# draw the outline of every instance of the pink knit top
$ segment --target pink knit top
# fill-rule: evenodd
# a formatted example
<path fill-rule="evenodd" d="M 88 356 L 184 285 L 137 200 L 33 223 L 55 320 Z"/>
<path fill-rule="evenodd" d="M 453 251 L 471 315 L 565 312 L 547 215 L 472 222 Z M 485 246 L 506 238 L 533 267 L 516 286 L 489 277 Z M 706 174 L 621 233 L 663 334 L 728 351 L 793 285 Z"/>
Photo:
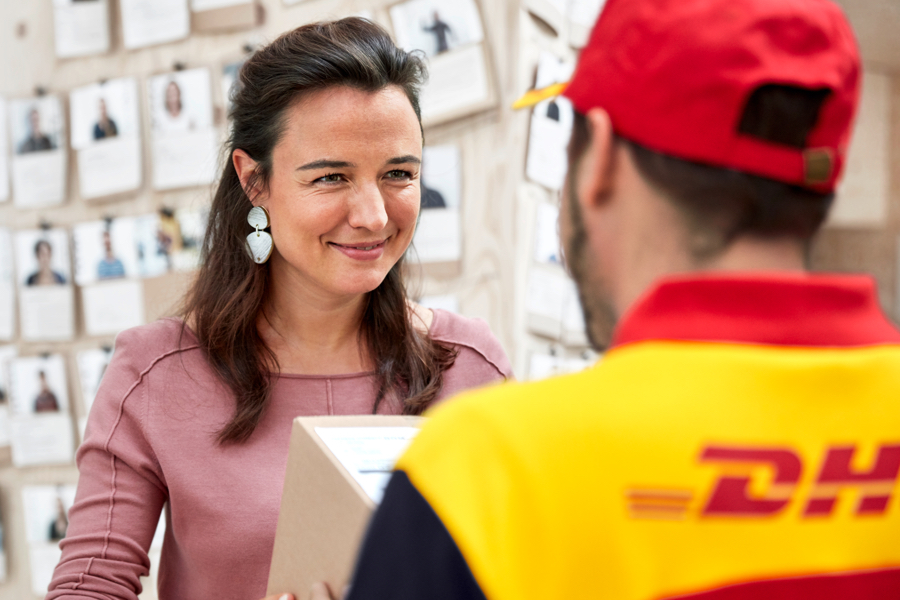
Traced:
<path fill-rule="evenodd" d="M 181 320 L 166 319 L 121 333 L 89 417 L 85 439 L 76 456 L 80 477 L 66 537 L 61 543 L 62 557 L 52 581 L 47 599 L 102 598 L 135 600 L 141 589 L 139 577 L 149 573 L 148 549 L 164 506 L 167 524 L 158 583 L 160 600 L 216 599 L 255 600 L 264 597 L 281 497 L 292 419 L 299 415 L 371 414 L 376 389 L 372 372 L 329 376 L 280 375 L 276 380 L 267 413 L 247 443 L 223 447 L 216 444 L 215 435 L 230 419 L 234 409 L 231 392 L 215 377 L 190 330 L 182 336 Z M 441 400 L 462 390 L 511 377 L 511 368 L 505 353 L 484 322 L 436 310 L 430 333 L 435 339 L 455 345 L 460 351 L 455 364 L 445 373 Z M 378 412 L 397 413 L 402 409 L 398 400 L 384 399 Z"/>

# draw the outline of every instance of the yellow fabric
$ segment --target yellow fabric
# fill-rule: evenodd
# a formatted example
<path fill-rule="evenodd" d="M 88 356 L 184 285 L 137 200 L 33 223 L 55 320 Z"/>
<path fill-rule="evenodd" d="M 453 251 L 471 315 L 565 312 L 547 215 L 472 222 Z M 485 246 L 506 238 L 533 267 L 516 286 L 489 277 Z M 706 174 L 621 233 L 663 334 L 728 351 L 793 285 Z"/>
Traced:
<path fill-rule="evenodd" d="M 802 514 L 829 446 L 857 445 L 852 467 L 861 472 L 872 466 L 877 446 L 900 443 L 900 346 L 883 346 L 853 349 L 784 348 L 692 342 L 646 342 L 614 349 L 601 363 L 583 373 L 529 384 L 509 384 L 468 394 L 438 407 L 399 465 L 442 519 L 489 599 L 612 598 L 619 600 L 649 600 L 753 580 L 900 565 L 900 511 L 896 481 L 886 487 L 894 493 L 883 515 L 856 515 L 858 488 L 841 488 L 835 511 L 828 517 L 807 518 Z M 706 516 L 700 515 L 718 479 L 729 472 L 751 474 L 750 495 L 791 498 L 786 508 L 771 516 Z M 799 484 L 790 490 L 772 488 L 773 469 L 762 465 L 727 465 L 699 460 L 704 447 L 792 448 L 804 465 Z M 689 495 L 686 512 L 672 517 L 635 518 L 628 499 L 649 490 Z"/>

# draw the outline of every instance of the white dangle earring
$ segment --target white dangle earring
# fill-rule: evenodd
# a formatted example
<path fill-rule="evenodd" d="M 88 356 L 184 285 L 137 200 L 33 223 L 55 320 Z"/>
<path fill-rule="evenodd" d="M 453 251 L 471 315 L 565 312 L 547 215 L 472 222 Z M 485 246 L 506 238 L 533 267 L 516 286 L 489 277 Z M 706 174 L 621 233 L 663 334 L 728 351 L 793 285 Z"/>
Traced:
<path fill-rule="evenodd" d="M 248 235 L 246 239 L 246 247 L 249 254 L 256 264 L 264 264 L 270 257 L 274 248 L 274 242 L 272 237 L 267 231 L 262 231 L 270 226 L 269 215 L 266 209 L 261 206 L 255 206 L 249 212 L 247 221 L 256 230 Z"/>

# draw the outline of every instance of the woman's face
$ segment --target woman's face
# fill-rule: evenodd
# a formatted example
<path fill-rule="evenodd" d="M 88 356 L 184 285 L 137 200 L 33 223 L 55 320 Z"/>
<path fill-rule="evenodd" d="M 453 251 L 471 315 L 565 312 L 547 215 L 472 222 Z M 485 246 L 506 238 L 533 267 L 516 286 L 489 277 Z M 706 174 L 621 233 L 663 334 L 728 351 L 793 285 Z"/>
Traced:
<path fill-rule="evenodd" d="M 270 265 L 276 285 L 289 280 L 299 285 L 296 289 L 322 297 L 352 297 L 374 290 L 404 253 L 413 237 L 420 201 L 420 173 L 423 142 L 419 123 L 408 99 L 400 88 L 392 86 L 376 92 L 366 92 L 342 86 L 314 92 L 287 109 L 286 128 L 272 155 L 272 171 L 268 186 L 255 203 L 268 209 L 275 248 Z"/>

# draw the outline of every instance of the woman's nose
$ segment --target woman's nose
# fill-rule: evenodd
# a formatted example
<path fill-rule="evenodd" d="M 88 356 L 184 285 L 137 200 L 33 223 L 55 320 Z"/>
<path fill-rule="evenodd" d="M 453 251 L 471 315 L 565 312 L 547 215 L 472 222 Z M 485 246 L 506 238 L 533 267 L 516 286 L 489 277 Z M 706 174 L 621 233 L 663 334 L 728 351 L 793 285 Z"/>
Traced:
<path fill-rule="evenodd" d="M 348 218 L 349 224 L 355 228 L 363 228 L 375 232 L 383 230 L 387 224 L 388 220 L 385 203 L 385 199 L 377 184 L 373 183 L 361 187 L 351 201 Z"/>

